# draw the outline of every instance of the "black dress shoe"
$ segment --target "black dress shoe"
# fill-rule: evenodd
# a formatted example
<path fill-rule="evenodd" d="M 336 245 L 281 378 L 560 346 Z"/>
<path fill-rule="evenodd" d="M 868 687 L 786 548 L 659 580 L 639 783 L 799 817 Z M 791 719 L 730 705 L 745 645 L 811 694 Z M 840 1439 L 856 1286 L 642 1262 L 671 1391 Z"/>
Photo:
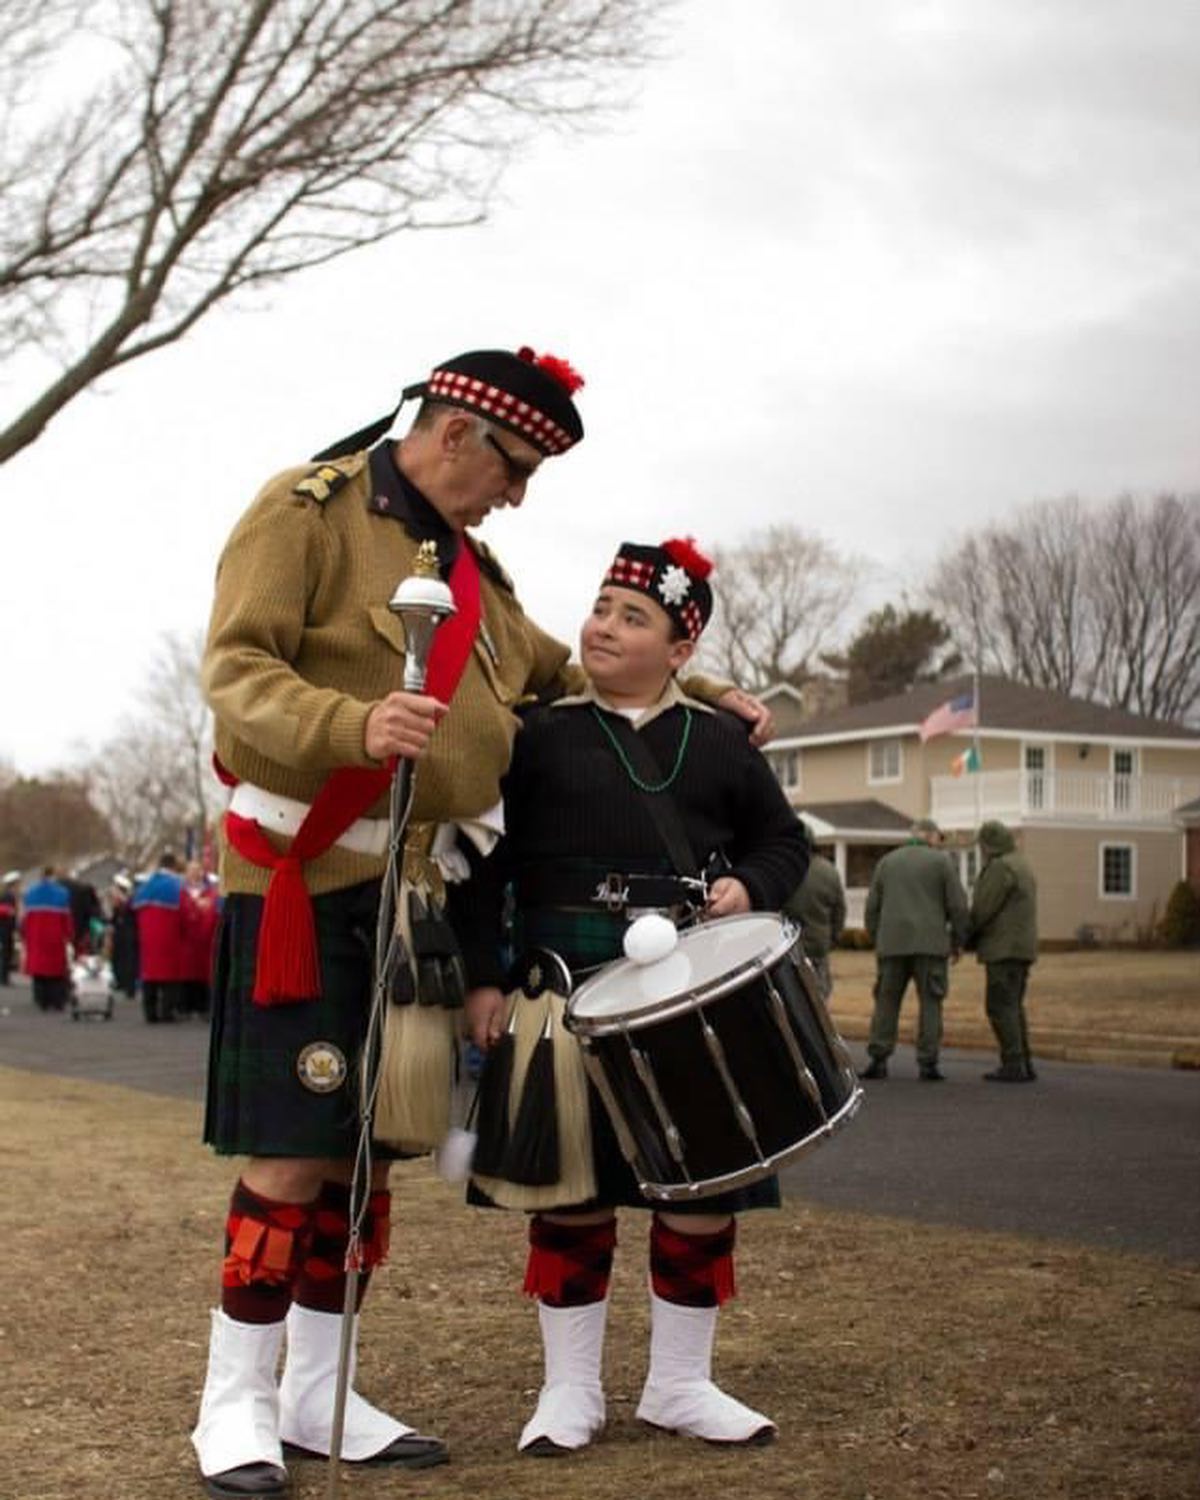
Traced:
<path fill-rule="evenodd" d="M 1026 1083 L 1034 1081 L 1035 1075 L 1022 1069 L 1002 1067 L 984 1074 L 983 1078 L 987 1081 L 993 1081 L 1005 1083 Z"/>
<path fill-rule="evenodd" d="M 520 1450 L 521 1456 L 528 1456 L 538 1458 L 561 1458 L 569 1456 L 572 1450 L 556 1443 L 547 1436 L 541 1436 L 536 1439 Z"/>
<path fill-rule="evenodd" d="M 282 1494 L 288 1486 L 288 1475 L 283 1467 L 264 1461 L 239 1466 L 212 1476 L 201 1476 L 207 1494 L 215 1500 L 244 1500 L 248 1497 L 272 1496 Z"/>
<path fill-rule="evenodd" d="M 936 1065 L 919 1068 L 919 1079 L 922 1081 L 945 1081 L 945 1076 Z"/>
<path fill-rule="evenodd" d="M 866 1068 L 858 1072 L 858 1078 L 864 1080 L 871 1080 L 875 1081 L 884 1080 L 888 1077 L 888 1069 L 886 1059 L 872 1059 Z"/>
<path fill-rule="evenodd" d="M 412 1469 L 428 1468 L 448 1462 L 450 1457 L 447 1446 L 442 1440 L 413 1433 L 400 1436 L 379 1452 L 361 1460 L 343 1460 L 358 1467 L 402 1467 Z M 326 1455 L 285 1442 L 282 1447 L 286 1456 L 306 1459 L 328 1459 Z"/>

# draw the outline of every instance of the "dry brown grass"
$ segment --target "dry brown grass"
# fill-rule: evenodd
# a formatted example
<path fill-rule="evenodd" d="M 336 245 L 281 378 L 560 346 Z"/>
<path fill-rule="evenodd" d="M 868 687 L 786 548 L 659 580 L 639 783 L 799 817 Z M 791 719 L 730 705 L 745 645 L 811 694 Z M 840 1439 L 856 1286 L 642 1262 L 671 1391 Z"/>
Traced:
<path fill-rule="evenodd" d="M 453 1464 L 419 1476 L 346 1470 L 346 1497 L 399 1496 L 706 1500 L 740 1488 L 746 1495 L 841 1500 L 998 1497 L 1145 1500 L 1198 1495 L 1194 1412 L 1188 1404 L 1200 1350 L 1200 1273 L 1150 1259 L 816 1210 L 794 1201 L 778 1214 L 749 1215 L 742 1228 L 741 1297 L 724 1312 L 717 1372 L 727 1387 L 778 1419 L 782 1440 L 772 1449 L 736 1454 L 643 1432 L 632 1416 L 645 1363 L 644 1218 L 624 1217 L 607 1356 L 610 1428 L 595 1448 L 562 1463 L 518 1459 L 513 1446 L 540 1377 L 533 1312 L 516 1293 L 524 1249 L 520 1216 L 467 1210 L 422 1161 L 399 1168 L 393 1262 L 380 1273 L 365 1312 L 362 1388 L 453 1444 Z M 199 1147 L 196 1107 L 115 1088 L 0 1069 L 0 1123 L 8 1184 L 2 1219 L 7 1266 L 0 1390 L 0 1494 L 7 1500 L 182 1500 L 201 1495 L 187 1438 L 203 1373 L 207 1315 L 231 1170 Z M 295 1500 L 318 1500 L 326 1494 L 325 1466 L 294 1466 Z"/>
<path fill-rule="evenodd" d="M 1092 1048 L 1128 1055 L 1130 1061 L 1148 1060 L 1156 1054 L 1178 1054 L 1178 1062 L 1200 1067 L 1200 955 L 1190 952 L 1094 950 L 1043 955 L 1032 971 L 1026 1003 L 1035 1054 L 1045 1057 L 1071 1057 Z M 994 1047 L 984 1011 L 984 968 L 969 955 L 951 969 L 950 994 L 944 1010 L 947 1046 Z M 873 953 L 839 950 L 832 955 L 834 986 L 832 1011 L 844 1036 L 854 1039 L 866 1038 L 876 962 Z M 911 1042 L 916 1011 L 915 991 L 910 988 L 902 1011 L 901 1038 Z"/>

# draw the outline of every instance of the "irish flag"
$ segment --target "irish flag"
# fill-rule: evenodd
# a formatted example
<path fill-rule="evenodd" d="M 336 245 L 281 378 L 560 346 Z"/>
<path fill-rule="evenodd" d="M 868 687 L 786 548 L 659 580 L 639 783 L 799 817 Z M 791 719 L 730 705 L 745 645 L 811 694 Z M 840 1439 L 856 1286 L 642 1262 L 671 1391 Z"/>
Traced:
<path fill-rule="evenodd" d="M 969 773 L 976 772 L 980 769 L 980 757 L 973 745 L 954 758 L 951 763 L 951 774 L 956 777 Z"/>

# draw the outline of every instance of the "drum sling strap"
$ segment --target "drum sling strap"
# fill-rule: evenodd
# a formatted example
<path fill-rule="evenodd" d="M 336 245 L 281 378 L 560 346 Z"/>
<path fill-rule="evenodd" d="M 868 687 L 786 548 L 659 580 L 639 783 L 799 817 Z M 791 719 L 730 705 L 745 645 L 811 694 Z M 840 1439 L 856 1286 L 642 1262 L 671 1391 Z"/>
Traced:
<path fill-rule="evenodd" d="M 664 845 L 676 875 L 691 879 L 700 879 L 700 870 L 678 808 L 668 788 L 652 793 L 632 782 Z M 649 746 L 624 715 L 610 714 L 605 716 L 605 726 L 613 734 L 640 780 L 651 786 L 663 782 L 664 775 Z"/>

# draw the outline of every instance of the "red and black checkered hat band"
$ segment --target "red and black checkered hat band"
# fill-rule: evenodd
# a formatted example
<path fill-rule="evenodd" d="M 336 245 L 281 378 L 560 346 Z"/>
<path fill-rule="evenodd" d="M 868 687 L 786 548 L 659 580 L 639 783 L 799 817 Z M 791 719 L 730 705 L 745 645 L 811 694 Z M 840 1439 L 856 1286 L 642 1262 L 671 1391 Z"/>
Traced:
<path fill-rule="evenodd" d="M 475 411 L 525 438 L 539 450 L 549 455 L 561 454 L 577 440 L 534 404 L 477 377 L 447 369 L 434 370 L 424 393 L 427 399 L 462 406 Z"/>
<path fill-rule="evenodd" d="M 647 595 L 664 610 L 689 640 L 698 641 L 712 612 L 712 593 L 707 581 L 690 573 L 676 562 L 662 547 L 626 543 L 622 544 L 604 579 L 604 583 L 637 591 Z"/>

